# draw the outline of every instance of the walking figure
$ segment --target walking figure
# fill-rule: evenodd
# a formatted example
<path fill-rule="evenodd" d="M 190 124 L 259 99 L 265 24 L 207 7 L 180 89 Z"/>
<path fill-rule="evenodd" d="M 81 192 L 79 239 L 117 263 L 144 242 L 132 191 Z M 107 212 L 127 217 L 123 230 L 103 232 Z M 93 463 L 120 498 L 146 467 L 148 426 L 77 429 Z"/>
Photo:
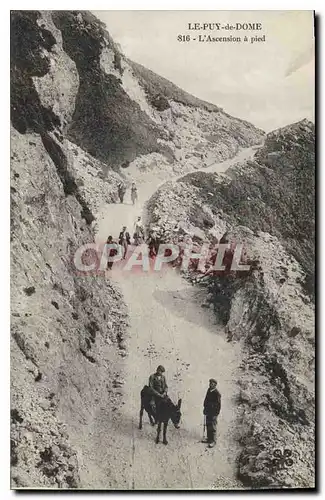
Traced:
<path fill-rule="evenodd" d="M 119 245 L 121 245 L 123 250 L 123 259 L 127 258 L 126 257 L 128 245 L 130 245 L 131 244 L 129 231 L 128 233 L 127 230 L 126 226 L 123 226 L 122 230 L 119 235 Z"/>
<path fill-rule="evenodd" d="M 135 184 L 133 181 L 131 188 L 131 196 L 132 204 L 134 205 L 138 198 L 137 189 Z"/>
<path fill-rule="evenodd" d="M 159 249 L 160 238 L 157 232 L 153 229 L 149 231 L 149 233 L 148 238 L 146 243 L 147 243 L 149 250 L 149 256 L 150 258 L 154 258 L 157 254 Z"/>
<path fill-rule="evenodd" d="M 111 258 L 118 254 L 117 243 L 114 241 L 112 236 L 110 234 L 107 239 L 106 245 L 109 245 L 108 250 L 108 257 Z M 107 270 L 111 270 L 113 265 L 113 260 L 107 262 Z"/>
<path fill-rule="evenodd" d="M 221 396 L 217 388 L 217 381 L 214 379 L 209 379 L 209 387 L 206 394 L 203 404 L 204 408 L 203 412 L 205 416 L 205 420 L 207 431 L 207 439 L 202 442 L 207 442 L 210 448 L 215 447 L 216 443 L 217 418 L 220 412 L 221 406 Z"/>
<path fill-rule="evenodd" d="M 144 237 L 144 230 L 143 226 L 140 215 L 137 219 L 137 220 L 134 225 L 134 233 L 133 238 L 134 236 L 134 241 L 135 245 L 139 245 L 139 244 L 143 243 Z"/>
<path fill-rule="evenodd" d="M 121 182 L 118 185 L 118 195 L 121 203 L 123 203 L 124 197 L 126 190 L 125 184 Z"/>

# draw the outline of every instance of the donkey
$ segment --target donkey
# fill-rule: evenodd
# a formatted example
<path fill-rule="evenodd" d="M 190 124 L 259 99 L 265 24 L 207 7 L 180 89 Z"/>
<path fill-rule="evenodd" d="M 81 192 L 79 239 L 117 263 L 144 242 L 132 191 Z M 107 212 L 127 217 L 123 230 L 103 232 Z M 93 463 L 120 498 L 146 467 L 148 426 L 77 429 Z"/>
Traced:
<path fill-rule="evenodd" d="M 158 424 L 157 430 L 156 443 L 158 445 L 159 441 L 162 423 L 163 425 L 163 442 L 166 446 L 168 443 L 166 436 L 167 428 L 169 420 L 171 419 L 176 429 L 180 428 L 179 424 L 181 417 L 181 398 L 176 406 L 167 395 L 160 399 L 156 398 L 156 411 L 154 411 L 151 403 L 153 396 L 151 389 L 145 385 L 141 392 L 141 403 L 140 416 L 139 429 L 142 429 L 142 419 L 144 408 L 148 414 L 151 425 Z"/>
<path fill-rule="evenodd" d="M 149 386 L 145 385 L 141 391 L 140 396 L 141 394 L 141 407 L 140 412 L 139 429 L 142 429 L 142 425 L 143 413 L 145 409 L 149 417 L 150 423 L 153 427 L 157 422 L 156 421 L 156 409 L 151 403 L 153 396 L 152 392 Z"/>
<path fill-rule="evenodd" d="M 161 428 L 161 424 L 163 424 L 163 444 L 167 445 L 168 443 L 166 436 L 167 428 L 170 418 L 176 429 L 180 428 L 181 413 L 180 409 L 182 400 L 180 398 L 176 406 L 167 395 L 161 399 L 157 401 L 156 406 L 157 404 L 156 418 L 158 426 L 157 427 L 157 435 L 155 441 L 158 445 L 160 436 Z"/>

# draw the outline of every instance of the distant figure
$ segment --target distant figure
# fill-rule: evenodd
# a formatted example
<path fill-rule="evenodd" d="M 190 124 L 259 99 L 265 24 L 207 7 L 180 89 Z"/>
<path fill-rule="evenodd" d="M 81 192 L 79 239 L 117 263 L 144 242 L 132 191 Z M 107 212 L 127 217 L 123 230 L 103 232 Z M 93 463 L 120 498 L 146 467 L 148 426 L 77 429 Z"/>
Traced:
<path fill-rule="evenodd" d="M 134 241 L 135 245 L 138 245 L 142 243 L 144 239 L 144 230 L 143 226 L 140 215 L 137 219 L 137 220 L 134 225 Z"/>
<path fill-rule="evenodd" d="M 134 205 L 138 198 L 137 189 L 135 184 L 133 181 L 131 189 L 131 196 L 132 204 Z"/>
<path fill-rule="evenodd" d="M 109 245 L 116 245 L 116 247 L 117 247 L 117 243 L 114 241 L 112 235 L 108 236 L 106 244 Z M 113 248 L 110 248 L 109 251 L 108 257 L 114 257 L 118 252 L 117 248 Z M 107 270 L 111 270 L 113 265 L 113 261 L 108 261 L 107 264 Z"/>
<path fill-rule="evenodd" d="M 123 203 L 124 197 L 126 191 L 126 187 L 124 183 L 120 182 L 118 185 L 118 195 L 121 203 Z"/>
<path fill-rule="evenodd" d="M 207 442 L 210 449 L 216 445 L 216 436 L 217 422 L 217 418 L 220 412 L 221 406 L 221 396 L 217 388 L 217 381 L 212 378 L 209 381 L 209 387 L 206 394 L 204 401 L 204 408 L 203 412 L 205 416 L 206 425 L 207 429 L 207 439 L 203 442 Z"/>
<path fill-rule="evenodd" d="M 147 238 L 147 243 L 149 250 L 149 257 L 152 258 L 156 256 L 158 252 L 159 246 L 159 240 L 158 235 L 154 230 L 150 230 L 149 233 L 148 240 Z"/>
<path fill-rule="evenodd" d="M 123 249 L 123 259 L 127 258 L 126 257 L 128 245 L 132 244 L 131 243 L 129 231 L 128 233 L 127 230 L 126 226 L 123 226 L 122 230 L 119 235 L 119 245 L 121 245 Z"/>

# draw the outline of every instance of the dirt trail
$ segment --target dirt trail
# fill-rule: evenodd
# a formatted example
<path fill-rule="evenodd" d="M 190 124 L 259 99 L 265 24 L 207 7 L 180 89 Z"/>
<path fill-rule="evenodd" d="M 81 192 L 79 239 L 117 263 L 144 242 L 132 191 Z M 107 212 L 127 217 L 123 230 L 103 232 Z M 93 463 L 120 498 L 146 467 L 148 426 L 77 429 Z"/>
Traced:
<path fill-rule="evenodd" d="M 137 185 L 139 198 L 137 204 L 133 207 L 130 197 L 129 189 L 123 204 L 106 204 L 100 208 L 96 223 L 97 241 L 105 242 L 109 233 L 117 237 L 123 225 L 131 229 L 137 215 L 142 215 L 143 209 L 146 202 L 162 184 L 164 184 L 167 180 L 175 182 L 179 179 L 184 176 L 184 174 L 170 178 L 170 175 L 164 177 L 163 172 L 159 172 L 159 176 L 155 173 L 148 172 L 140 173 L 134 170 L 128 170 L 126 176 L 130 182 L 135 181 Z M 198 170 L 194 170 L 194 172 L 200 171 L 209 173 L 216 172 L 224 172 L 231 166 L 239 162 L 243 162 L 253 156 L 256 152 L 257 146 L 243 149 L 233 158 L 220 163 L 212 163 L 204 168 Z"/>
<path fill-rule="evenodd" d="M 201 306 L 203 300 L 196 289 L 184 281 L 176 270 L 168 269 L 161 272 L 145 273 L 112 271 L 111 278 L 118 283 L 129 309 L 130 327 L 128 341 L 128 355 L 125 359 L 124 411 L 118 417 L 115 424 L 110 423 L 104 407 L 94 419 L 94 425 L 88 440 L 87 461 L 81 475 L 84 487 L 135 489 L 176 489 L 241 488 L 235 477 L 235 459 L 238 451 L 233 436 L 236 407 L 234 399 L 237 390 L 235 373 L 240 361 L 240 347 L 226 342 L 223 327 L 217 324 L 214 314 Z M 154 443 L 156 428 L 150 426 L 146 413 L 142 430 L 137 429 L 140 402 L 139 392 L 159 363 L 165 365 L 170 398 L 175 402 L 182 397 L 182 416 L 181 429 L 176 430 L 171 423 L 168 428 L 168 446 Z M 107 205 L 99 219 L 97 241 L 104 241 L 109 233 L 116 237 L 123 224 L 131 229 L 136 216 L 141 213 L 144 204 L 161 182 L 149 180 L 142 184 L 137 207 L 127 199 L 125 204 Z M 222 408 L 218 423 L 217 446 L 213 449 L 208 449 L 201 443 L 203 427 L 202 405 L 209 378 L 213 376 L 217 378 L 222 398 Z M 252 156 L 253 148 L 243 150 L 235 159 L 209 166 L 205 171 L 224 171 L 232 164 Z"/>

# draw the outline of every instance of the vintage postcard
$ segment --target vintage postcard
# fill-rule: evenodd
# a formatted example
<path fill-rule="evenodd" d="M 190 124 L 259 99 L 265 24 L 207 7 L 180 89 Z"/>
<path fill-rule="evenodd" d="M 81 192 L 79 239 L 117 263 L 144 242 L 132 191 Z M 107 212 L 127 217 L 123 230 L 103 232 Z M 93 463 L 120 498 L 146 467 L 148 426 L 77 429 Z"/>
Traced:
<path fill-rule="evenodd" d="M 216 490 L 315 489 L 315 290 L 314 286 L 315 236 L 315 135 L 314 114 L 315 20 L 313 11 L 11 11 L 11 489 L 166 490 Z"/>

